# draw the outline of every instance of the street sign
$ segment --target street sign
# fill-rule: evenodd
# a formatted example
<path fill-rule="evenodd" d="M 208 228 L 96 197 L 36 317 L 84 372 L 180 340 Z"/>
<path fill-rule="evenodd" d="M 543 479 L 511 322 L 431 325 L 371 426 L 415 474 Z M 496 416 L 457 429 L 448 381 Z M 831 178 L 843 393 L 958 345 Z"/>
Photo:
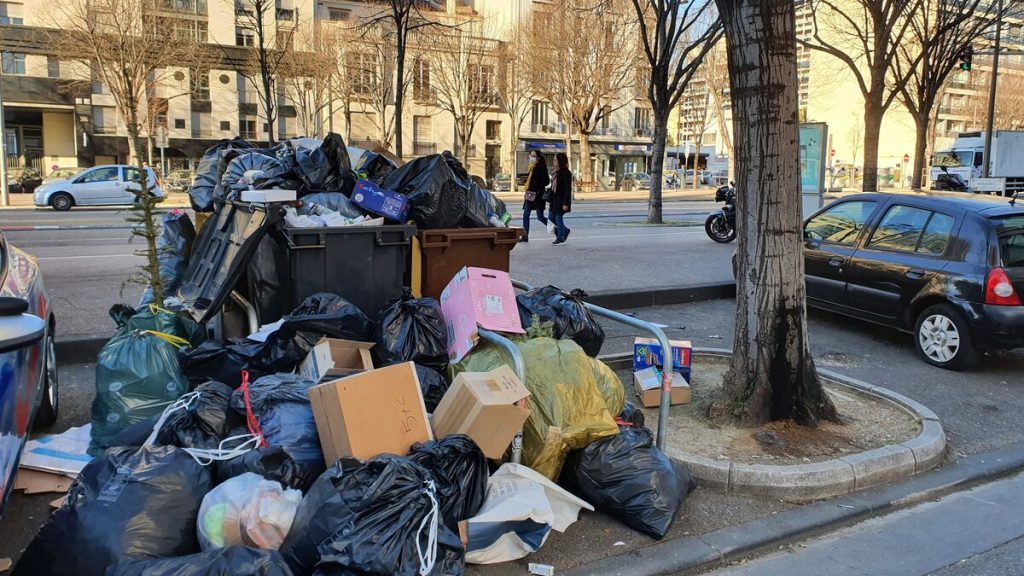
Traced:
<path fill-rule="evenodd" d="M 1006 186 L 1006 178 L 981 178 L 979 177 L 970 179 L 970 189 L 974 192 L 995 193 L 1004 194 Z"/>
<path fill-rule="evenodd" d="M 166 126 L 159 126 L 156 131 L 155 144 L 157 148 L 164 149 L 169 147 L 168 142 L 168 132 Z"/>

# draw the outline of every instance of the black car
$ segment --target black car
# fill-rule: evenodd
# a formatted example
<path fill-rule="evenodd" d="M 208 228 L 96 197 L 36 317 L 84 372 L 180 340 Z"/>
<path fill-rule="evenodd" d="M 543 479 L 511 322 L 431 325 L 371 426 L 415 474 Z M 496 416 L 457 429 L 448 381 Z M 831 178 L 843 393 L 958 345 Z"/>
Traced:
<path fill-rule="evenodd" d="M 43 178 L 39 172 L 33 168 L 26 168 L 22 169 L 11 169 L 7 178 L 9 193 L 32 193 L 42 183 Z"/>
<path fill-rule="evenodd" d="M 948 369 L 965 369 L 977 361 L 981 351 L 1024 347 L 1024 202 L 1013 204 L 1007 198 L 982 195 L 934 192 L 907 194 L 860 194 L 848 196 L 815 213 L 804 225 L 804 243 L 808 305 L 912 332 L 918 352 L 928 363 Z"/>

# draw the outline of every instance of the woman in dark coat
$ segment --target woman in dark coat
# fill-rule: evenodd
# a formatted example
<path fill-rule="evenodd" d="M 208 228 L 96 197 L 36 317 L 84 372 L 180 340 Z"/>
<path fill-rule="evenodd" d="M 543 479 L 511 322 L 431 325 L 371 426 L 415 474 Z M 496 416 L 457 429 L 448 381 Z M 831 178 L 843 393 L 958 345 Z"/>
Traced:
<path fill-rule="evenodd" d="M 550 179 L 544 158 L 537 150 L 529 152 L 530 167 L 526 183 L 526 191 L 524 195 L 523 216 L 523 223 L 524 235 L 520 242 L 529 242 L 531 211 L 536 211 L 538 221 L 547 227 L 548 221 L 544 214 L 545 208 L 544 191 L 550 183 Z"/>
<path fill-rule="evenodd" d="M 566 153 L 557 153 L 556 158 L 556 165 L 553 173 L 552 188 L 550 198 L 550 205 L 549 216 L 556 226 L 556 239 L 553 244 L 560 245 L 565 243 L 571 231 L 564 223 L 564 215 L 571 212 L 572 190 L 573 176 L 569 167 L 569 162 Z"/>

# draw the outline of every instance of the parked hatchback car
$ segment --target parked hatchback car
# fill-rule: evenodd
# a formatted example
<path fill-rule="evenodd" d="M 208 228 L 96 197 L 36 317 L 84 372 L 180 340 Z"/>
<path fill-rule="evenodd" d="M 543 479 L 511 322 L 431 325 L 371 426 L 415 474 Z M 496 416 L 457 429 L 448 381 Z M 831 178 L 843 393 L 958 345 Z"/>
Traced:
<path fill-rule="evenodd" d="M 35 169 L 30 167 L 24 168 L 13 168 L 9 170 L 7 175 L 8 191 L 11 193 L 31 193 L 41 184 L 43 180 L 39 172 Z"/>
<path fill-rule="evenodd" d="M 83 170 L 80 168 L 56 168 L 50 172 L 46 178 L 41 182 L 45 184 L 50 182 L 71 179 Z"/>
<path fill-rule="evenodd" d="M 36 206 L 43 207 L 49 206 L 59 211 L 66 211 L 75 206 L 118 205 L 132 204 L 137 200 L 136 192 L 141 190 L 141 174 L 138 167 L 124 165 L 104 165 L 87 169 L 69 179 L 50 182 L 40 185 L 35 192 L 34 202 Z M 146 168 L 150 193 L 160 198 L 165 196 L 154 170 Z"/>
<path fill-rule="evenodd" d="M 650 174 L 636 172 L 634 173 L 628 173 L 624 176 L 620 186 L 623 191 L 642 190 L 650 190 L 651 180 Z"/>
<path fill-rule="evenodd" d="M 39 268 L 34 258 L 7 243 L 0 233 L 0 513 L 11 490 L 23 446 L 32 427 L 48 426 L 55 422 L 58 414 L 58 389 L 54 342 L 55 319 L 48 302 Z"/>
<path fill-rule="evenodd" d="M 494 176 L 492 182 L 492 190 L 495 192 L 507 192 L 511 191 L 511 175 L 506 173 L 499 173 Z"/>
<path fill-rule="evenodd" d="M 931 192 L 912 194 L 859 194 L 846 197 L 817 212 L 804 223 L 804 247 L 808 305 L 911 332 L 920 355 L 930 364 L 949 369 L 966 369 L 976 362 L 981 351 L 1024 347 L 1024 206 L 1012 204 L 1006 198 L 981 195 Z"/>

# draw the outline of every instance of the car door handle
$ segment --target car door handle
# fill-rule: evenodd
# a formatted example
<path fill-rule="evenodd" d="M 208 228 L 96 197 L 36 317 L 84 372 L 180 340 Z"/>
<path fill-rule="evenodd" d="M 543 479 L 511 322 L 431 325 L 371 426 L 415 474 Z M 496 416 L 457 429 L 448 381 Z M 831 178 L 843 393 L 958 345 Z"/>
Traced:
<path fill-rule="evenodd" d="M 907 277 L 913 279 L 918 279 L 923 278 L 926 272 L 922 269 L 912 268 L 907 271 L 906 274 Z"/>
<path fill-rule="evenodd" d="M 829 265 L 836 267 L 842 266 L 843 262 L 844 264 L 844 259 L 839 257 L 833 257 L 828 260 Z"/>

